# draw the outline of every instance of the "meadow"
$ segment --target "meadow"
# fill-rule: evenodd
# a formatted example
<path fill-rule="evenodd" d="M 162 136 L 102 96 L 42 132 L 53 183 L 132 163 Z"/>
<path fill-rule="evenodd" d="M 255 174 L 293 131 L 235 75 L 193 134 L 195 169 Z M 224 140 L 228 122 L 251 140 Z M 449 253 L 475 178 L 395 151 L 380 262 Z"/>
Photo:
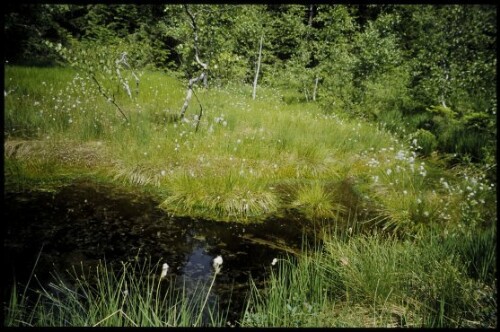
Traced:
<path fill-rule="evenodd" d="M 185 82 L 160 71 L 141 71 L 139 88 L 130 98 L 119 84 L 106 86 L 129 119 L 124 119 L 113 104 L 103 96 L 90 78 L 69 68 L 42 68 L 6 66 L 4 82 L 4 163 L 5 191 L 41 189 L 49 190 L 74 179 L 88 177 L 129 187 L 155 195 L 159 206 L 168 214 L 239 223 L 259 222 L 269 217 L 296 214 L 325 230 L 318 235 L 324 243 L 320 248 L 304 248 L 301 257 L 282 257 L 273 269 L 266 289 L 252 288 L 240 324 L 244 326 L 333 326 L 496 327 L 496 185 L 486 177 L 487 165 L 462 164 L 450 168 L 438 153 L 423 158 L 418 140 L 404 139 L 389 132 L 382 125 L 335 112 L 326 113 L 314 102 L 302 102 L 289 91 L 268 87 L 259 87 L 256 100 L 251 100 L 251 86 L 241 84 L 197 89 L 183 121 L 177 118 L 185 96 Z M 119 322 L 107 320 L 109 324 L 179 326 L 200 325 L 199 320 L 184 318 L 189 314 L 198 318 L 198 313 L 183 309 L 183 318 L 176 321 L 157 309 L 158 305 L 175 307 L 152 297 L 131 299 L 141 304 L 142 312 L 122 311 L 124 300 L 110 290 L 125 282 L 118 276 L 97 275 L 97 279 L 112 281 L 97 291 L 102 305 L 98 314 L 88 315 L 93 291 L 84 299 L 68 296 L 70 304 L 60 305 L 44 292 L 41 296 L 58 308 L 69 308 L 64 320 L 40 321 L 46 306 L 40 306 L 32 313 L 22 312 L 22 299 L 12 298 L 7 325 L 16 325 L 31 315 L 30 325 L 95 325 L 106 316 L 121 317 Z M 143 294 L 153 294 L 155 285 L 132 280 L 129 284 L 148 288 Z M 222 317 L 207 324 L 217 326 L 226 324 Z M 107 297 L 113 298 L 112 305 L 104 305 Z M 81 321 L 82 315 L 93 319 Z"/>

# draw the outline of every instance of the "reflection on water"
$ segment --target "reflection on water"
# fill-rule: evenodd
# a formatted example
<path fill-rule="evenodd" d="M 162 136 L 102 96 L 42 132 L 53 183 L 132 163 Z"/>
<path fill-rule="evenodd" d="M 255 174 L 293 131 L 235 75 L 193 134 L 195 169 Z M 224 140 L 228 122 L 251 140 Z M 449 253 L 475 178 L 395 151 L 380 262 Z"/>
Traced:
<path fill-rule="evenodd" d="M 133 261 L 135 257 L 150 258 L 152 262 L 168 262 L 170 272 L 187 281 L 187 285 L 212 280 L 212 259 L 221 254 L 224 259 L 222 270 L 214 284 L 213 293 L 218 296 L 222 304 L 227 303 L 232 296 L 230 317 L 236 318 L 241 311 L 250 276 L 258 281 L 263 279 L 269 271 L 273 258 L 287 254 L 283 249 L 296 250 L 301 248 L 302 230 L 299 221 L 269 220 L 260 224 L 242 224 L 167 217 L 163 211 L 159 210 L 151 197 L 140 196 L 106 185 L 84 182 L 69 185 L 54 193 L 44 192 L 5 193 L 4 198 L 5 203 L 4 218 L 5 225 L 4 258 L 5 265 L 4 298 L 8 297 L 13 280 L 22 283 L 27 281 L 42 246 L 43 248 L 36 270 L 38 279 L 47 283 L 52 280 L 49 272 L 55 271 L 63 272 L 73 265 L 93 266 L 103 259 L 107 262 Z"/>

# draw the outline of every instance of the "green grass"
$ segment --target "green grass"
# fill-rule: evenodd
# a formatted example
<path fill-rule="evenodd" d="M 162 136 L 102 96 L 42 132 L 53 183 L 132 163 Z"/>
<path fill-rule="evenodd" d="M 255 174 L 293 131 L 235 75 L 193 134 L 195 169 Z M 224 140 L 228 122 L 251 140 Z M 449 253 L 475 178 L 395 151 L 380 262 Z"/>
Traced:
<path fill-rule="evenodd" d="M 496 226 L 475 235 L 467 235 L 457 231 L 449 234 L 430 235 L 413 241 L 378 235 L 362 235 L 338 229 L 325 232 L 322 243 L 311 249 L 304 248 L 300 257 L 282 257 L 267 268 L 270 273 L 264 288 L 258 287 L 252 280 L 243 315 L 238 323 L 244 327 L 479 327 L 492 328 L 496 326 Z M 148 260 L 136 260 L 130 263 L 123 263 L 117 268 L 102 262 L 88 270 L 75 267 L 65 276 L 54 274 L 48 289 L 40 286 L 38 297 L 30 300 L 27 291 L 33 282 L 31 277 L 21 294 L 15 283 L 5 313 L 5 326 L 154 326 L 161 327 L 204 326 L 222 327 L 226 325 L 227 313 L 214 302 L 206 303 L 217 274 L 215 272 L 210 284 L 198 284 L 194 289 L 185 285 L 176 288 L 175 276 L 160 277 L 160 262 L 153 264 Z"/>
<path fill-rule="evenodd" d="M 139 95 L 130 99 L 120 87 L 108 87 L 115 94 L 115 100 L 125 111 L 131 122 L 126 123 L 115 107 L 100 95 L 95 84 L 86 75 L 64 68 L 7 67 L 5 73 L 5 136 L 6 176 L 8 184 L 19 187 L 25 184 L 44 184 L 44 178 L 70 177 L 82 175 L 98 176 L 156 193 L 161 207 L 170 213 L 222 220 L 251 222 L 288 211 L 298 211 L 310 219 L 339 219 L 339 213 L 354 210 L 330 185 L 335 182 L 348 180 L 370 212 L 383 228 L 419 235 L 429 224 L 462 224 L 464 211 L 469 208 L 483 220 L 493 214 L 494 190 L 483 190 L 481 199 L 487 203 L 471 206 L 459 191 L 469 186 L 467 182 L 438 166 L 439 161 L 432 158 L 420 159 L 414 152 L 412 146 L 371 123 L 346 118 L 336 114 L 323 114 L 315 103 L 283 103 L 278 89 L 260 87 L 259 97 L 252 101 L 249 86 L 231 85 L 224 89 L 198 89 L 197 94 L 203 106 L 203 116 L 197 133 L 194 127 L 194 117 L 200 110 L 195 97 L 191 102 L 185 122 L 172 121 L 181 109 L 186 85 L 162 72 L 142 72 Z M 446 177 L 453 191 L 445 190 L 437 181 Z M 492 189 L 486 179 L 481 179 L 484 188 Z"/>
<path fill-rule="evenodd" d="M 89 78 L 68 68 L 33 68 L 8 66 L 5 72 L 5 113 L 6 157 L 9 164 L 24 165 L 31 175 L 42 177 L 63 172 L 99 174 L 115 181 L 156 192 L 162 207 L 171 213 L 223 220 L 256 221 L 285 210 L 294 209 L 313 219 L 335 218 L 341 208 L 340 200 L 326 188 L 330 182 L 354 178 L 355 187 L 378 200 L 381 219 L 405 227 L 415 222 L 410 200 L 400 200 L 403 189 L 411 192 L 410 198 L 425 196 L 434 189 L 418 172 L 409 174 L 410 161 L 394 159 L 401 150 L 409 157 L 410 146 L 370 123 L 346 119 L 336 114 L 324 115 L 314 103 L 284 103 L 279 90 L 261 87 L 258 99 L 251 100 L 249 87 L 234 85 L 226 89 L 196 90 L 204 111 L 198 132 L 194 131 L 194 116 L 200 109 L 194 97 L 188 109 L 186 122 L 174 122 L 184 98 L 185 84 L 161 72 L 142 72 L 139 96 L 130 99 L 120 87 L 108 87 L 114 94 L 115 100 L 125 111 L 130 122 L 126 123 L 115 107 L 99 94 L 97 87 Z M 400 182 L 394 184 L 395 168 L 392 176 L 382 176 L 389 167 L 401 167 Z M 12 183 L 24 181 L 8 168 L 6 175 Z M 299 183 L 287 192 L 273 189 L 294 182 Z M 377 160 L 377 167 L 369 167 L 371 160 Z M 304 180 L 313 181 L 313 187 L 303 184 Z M 380 177 L 380 182 L 372 183 L 374 175 Z M 419 167 L 418 160 L 414 160 L 415 168 Z"/>
<path fill-rule="evenodd" d="M 256 222 L 271 216 L 298 213 L 315 224 L 337 227 L 339 234 L 323 236 L 324 248 L 303 253 L 299 258 L 284 258 L 274 267 L 265 290 L 253 287 L 241 325 L 248 326 L 405 326 L 491 327 L 495 325 L 496 260 L 496 186 L 486 176 L 481 166 L 463 165 L 448 169 L 442 167 L 447 163 L 432 153 L 424 158 L 417 155 L 410 139 L 403 140 L 374 124 L 334 113 L 325 115 L 315 103 L 285 102 L 281 90 L 261 86 L 256 100 L 251 100 L 251 87 L 234 84 L 224 88 L 196 89 L 204 113 L 196 133 L 193 116 L 200 111 L 196 98 L 192 99 L 185 122 L 174 121 L 184 99 L 186 83 L 160 72 L 142 72 L 139 96 L 130 99 L 120 87 L 108 86 L 131 121 L 127 123 L 113 105 L 102 97 L 90 79 L 67 68 L 35 68 L 7 66 L 5 70 L 4 149 L 4 171 L 6 189 L 17 190 L 52 187 L 79 177 L 90 177 L 153 193 L 158 203 L 167 213 L 235 222 Z M 10 299 L 10 325 L 69 325 L 123 325 L 187 326 L 196 322 L 197 311 L 206 293 L 200 291 L 194 302 L 184 294 L 157 287 L 154 271 L 124 266 L 121 272 L 100 269 L 94 277 L 103 281 L 98 288 L 91 288 L 80 278 L 75 279 L 80 293 L 60 281 L 52 284 L 64 297 L 58 298 L 43 290 L 35 310 L 23 311 L 23 295 Z M 214 308 L 211 325 L 223 324 L 222 315 Z M 122 291 L 125 284 L 136 289 L 135 295 L 124 298 Z M 124 310 L 124 301 L 133 300 L 134 306 Z M 380 117 L 391 118 L 390 112 L 377 111 Z"/>
<path fill-rule="evenodd" d="M 279 260 L 277 265 L 273 267 L 265 289 L 258 289 L 253 283 L 242 326 L 292 327 L 496 327 L 496 287 L 487 280 L 497 274 L 491 259 L 496 251 L 496 244 L 490 240 L 477 245 L 475 236 L 449 236 L 445 238 L 433 235 L 417 241 L 401 241 L 394 237 L 386 238 L 379 235 L 357 236 L 345 232 L 325 236 L 324 248 L 318 248 L 309 253 L 305 252 L 298 260 L 290 257 Z M 477 247 L 487 258 L 480 257 L 468 250 L 469 246 Z M 469 269 L 470 266 L 483 266 L 479 270 L 489 272 L 479 274 Z M 496 231 L 493 227 L 484 236 L 489 239 Z"/>
<path fill-rule="evenodd" d="M 210 286 L 199 283 L 194 287 L 184 284 L 176 287 L 175 276 L 160 277 L 160 263 L 152 264 L 150 260 L 141 261 L 137 260 L 131 263 L 123 263 L 119 269 L 101 262 L 93 269 L 75 268 L 64 277 L 54 273 L 53 280 L 47 289 L 41 286 L 36 300 L 31 303 L 25 291 L 20 295 L 14 285 L 6 315 L 5 326 L 29 326 L 31 327 L 68 326 L 110 327 L 114 326 L 129 327 L 179 327 L 224 326 L 227 320 L 226 309 L 218 307 L 217 300 L 206 303 L 217 274 L 214 273 Z M 29 282 L 24 288 L 30 287 Z"/>

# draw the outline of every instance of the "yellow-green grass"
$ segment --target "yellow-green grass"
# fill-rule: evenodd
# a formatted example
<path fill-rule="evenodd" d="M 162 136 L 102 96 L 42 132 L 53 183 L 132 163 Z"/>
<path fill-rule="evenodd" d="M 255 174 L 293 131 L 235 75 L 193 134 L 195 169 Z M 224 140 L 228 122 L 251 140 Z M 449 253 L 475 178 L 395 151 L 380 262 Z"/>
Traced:
<path fill-rule="evenodd" d="M 496 327 L 495 285 L 490 281 L 495 278 L 496 226 L 487 230 L 478 234 L 460 235 L 456 233 L 447 236 L 431 235 L 412 241 L 378 235 L 355 235 L 344 231 L 325 235 L 322 248 L 303 252 L 299 259 L 285 257 L 278 260 L 278 264 L 270 266 L 271 274 L 264 289 L 257 289 L 253 283 L 242 323 L 245 327 L 463 327 Z M 475 271 L 470 270 L 470 266 L 476 266 Z"/>
<path fill-rule="evenodd" d="M 425 223 L 462 223 L 464 195 L 458 191 L 468 186 L 467 181 L 455 176 L 452 171 L 433 166 L 433 160 L 421 160 L 412 153 L 410 146 L 373 124 L 335 114 L 324 114 L 315 103 L 296 103 L 289 105 L 282 101 L 279 90 L 259 86 L 259 97 L 252 101 L 249 86 L 233 85 L 227 88 L 197 89 L 186 114 L 186 121 L 174 121 L 184 101 L 186 83 L 161 72 L 142 72 L 139 95 L 130 99 L 120 86 L 109 87 L 117 103 L 125 112 L 130 121 L 126 122 L 117 109 L 100 94 L 96 85 L 83 73 L 78 73 L 68 68 L 32 68 L 7 66 L 5 72 L 5 131 L 6 161 L 8 165 L 46 165 L 54 175 L 60 171 L 84 174 L 99 174 L 113 181 L 156 192 L 162 207 L 170 213 L 222 220 L 255 221 L 288 209 L 297 209 L 309 219 L 338 219 L 339 213 L 352 207 L 342 205 L 342 195 L 333 194 L 328 185 L 348 179 L 361 198 L 369 202 L 385 226 L 413 231 Z M 484 189 L 481 203 L 468 206 L 484 220 L 495 202 L 494 190 Z M 6 168 L 8 183 L 14 183 L 22 178 L 10 168 Z M 20 140 L 31 153 L 10 153 Z M 432 214 L 440 204 L 447 204 L 449 210 L 446 215 Z M 196 132 L 194 116 L 200 112 L 199 100 L 203 108 L 203 116 Z M 440 178 L 446 178 L 456 194 L 443 189 Z M 43 178 L 46 173 L 42 170 L 30 173 Z M 422 201 L 427 209 L 419 209 L 418 200 Z M 480 179 L 485 188 L 491 185 Z"/>

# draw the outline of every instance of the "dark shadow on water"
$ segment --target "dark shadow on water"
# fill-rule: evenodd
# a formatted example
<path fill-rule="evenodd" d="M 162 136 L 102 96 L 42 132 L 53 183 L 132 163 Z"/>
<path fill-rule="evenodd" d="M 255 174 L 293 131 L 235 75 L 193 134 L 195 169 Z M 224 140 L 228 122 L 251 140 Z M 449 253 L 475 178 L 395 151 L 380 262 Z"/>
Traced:
<path fill-rule="evenodd" d="M 109 264 L 132 261 L 137 257 L 157 262 L 168 262 L 170 272 L 192 284 L 211 281 L 213 258 L 221 254 L 224 260 L 222 271 L 217 277 L 213 292 L 219 299 L 222 308 L 230 302 L 229 320 L 237 320 L 243 309 L 250 276 L 259 283 L 269 272 L 273 258 L 300 250 L 303 236 L 303 226 L 295 220 L 272 219 L 260 224 L 247 224 L 167 217 L 151 197 L 140 195 L 111 186 L 89 182 L 78 182 L 64 187 L 56 192 L 35 191 L 4 194 L 4 277 L 3 297 L 7 301 L 14 279 L 22 285 L 26 283 L 42 246 L 42 252 L 35 271 L 38 279 L 43 283 L 53 281 L 50 273 L 55 271 L 62 275 L 74 265 L 87 267 L 94 266 L 103 258 Z"/>

